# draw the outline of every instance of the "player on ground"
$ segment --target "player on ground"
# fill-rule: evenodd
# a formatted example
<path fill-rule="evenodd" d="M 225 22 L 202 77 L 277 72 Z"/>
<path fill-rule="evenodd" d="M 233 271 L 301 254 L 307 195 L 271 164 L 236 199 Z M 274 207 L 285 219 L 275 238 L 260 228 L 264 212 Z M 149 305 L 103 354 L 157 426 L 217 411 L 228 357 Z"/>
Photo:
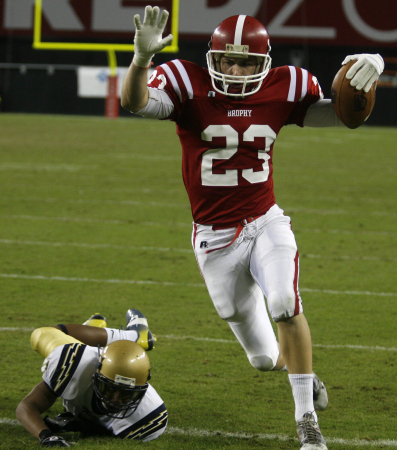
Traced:
<path fill-rule="evenodd" d="M 287 369 L 295 403 L 295 417 L 301 448 L 325 450 L 327 446 L 319 428 L 316 410 L 325 409 L 328 401 L 325 387 L 312 372 L 312 347 L 309 327 L 305 318 L 298 286 L 299 260 L 297 247 L 290 220 L 276 203 L 273 188 L 273 147 L 281 127 L 290 124 L 301 126 L 342 126 L 331 105 L 331 100 L 325 100 L 317 79 L 305 69 L 289 66 L 271 69 L 270 42 L 266 28 L 254 18 L 242 15 L 227 18 L 214 30 L 207 55 L 208 70 L 187 61 L 175 60 L 157 67 L 147 83 L 152 57 L 172 42 L 172 35 L 162 38 L 168 15 L 165 10 L 159 19 L 159 8 L 146 6 L 143 24 L 138 14 L 134 19 L 136 28 L 134 58 L 123 83 L 121 101 L 123 107 L 143 117 L 175 121 L 183 152 L 182 161 L 183 180 L 189 197 L 194 221 L 192 242 L 198 264 L 217 312 L 227 322 L 244 349 L 252 366 L 262 371 Z M 348 74 L 354 87 L 368 91 L 383 70 L 384 64 L 380 55 L 349 55 L 343 63 L 353 59 L 358 59 Z M 264 296 L 271 316 L 277 325 L 279 346 L 268 316 Z"/>
<path fill-rule="evenodd" d="M 33 332 L 31 338 L 31 347 L 45 359 L 42 367 L 43 379 L 19 404 L 16 411 L 17 417 L 29 433 L 40 440 L 41 445 L 49 447 L 68 447 L 72 445 L 59 434 L 63 432 L 77 431 L 94 435 L 108 434 L 119 438 L 149 441 L 157 438 L 164 432 L 167 425 L 167 411 L 163 401 L 152 386 L 147 382 L 150 378 L 150 361 L 144 349 L 151 350 L 155 339 L 148 327 L 146 317 L 137 309 L 130 309 L 127 313 L 127 326 L 125 330 L 106 328 L 106 321 L 103 316 L 93 315 L 84 325 L 72 324 L 40 328 Z M 65 412 L 53 418 L 46 417 L 42 419 L 41 415 L 53 405 L 58 398 L 62 399 Z"/>

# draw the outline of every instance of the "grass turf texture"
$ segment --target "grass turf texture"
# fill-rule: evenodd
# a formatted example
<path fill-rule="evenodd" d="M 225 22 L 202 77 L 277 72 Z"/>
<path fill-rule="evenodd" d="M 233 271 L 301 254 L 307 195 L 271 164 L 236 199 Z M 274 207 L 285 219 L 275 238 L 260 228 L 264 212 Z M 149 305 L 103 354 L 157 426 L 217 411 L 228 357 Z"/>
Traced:
<path fill-rule="evenodd" d="M 253 370 L 225 322 L 218 318 L 204 286 L 190 246 L 191 216 L 181 177 L 181 151 L 173 123 L 130 118 L 110 121 L 103 118 L 0 114 L 0 165 L 1 181 L 0 246 L 1 322 L 0 449 L 37 449 L 37 441 L 16 424 L 14 411 L 18 403 L 40 379 L 41 358 L 30 349 L 28 329 L 59 323 L 82 322 L 97 311 L 107 316 L 109 326 L 120 327 L 127 309 L 134 306 L 146 313 L 152 330 L 159 336 L 156 348 L 150 355 L 154 384 L 169 409 L 169 429 L 161 438 L 143 447 L 158 449 L 297 449 L 291 390 L 285 373 L 261 373 Z M 301 290 L 314 344 L 314 369 L 327 385 L 330 401 L 328 410 L 320 414 L 320 426 L 330 449 L 397 448 L 397 391 L 395 373 L 397 365 L 396 208 L 395 146 L 397 130 L 388 128 L 334 129 L 303 129 L 284 127 L 274 147 L 275 189 L 278 203 L 291 218 L 301 255 Z M 87 449 L 121 449 L 143 444 L 71 435 L 70 439 Z M 50 412 L 55 415 L 63 410 L 58 402 Z"/>

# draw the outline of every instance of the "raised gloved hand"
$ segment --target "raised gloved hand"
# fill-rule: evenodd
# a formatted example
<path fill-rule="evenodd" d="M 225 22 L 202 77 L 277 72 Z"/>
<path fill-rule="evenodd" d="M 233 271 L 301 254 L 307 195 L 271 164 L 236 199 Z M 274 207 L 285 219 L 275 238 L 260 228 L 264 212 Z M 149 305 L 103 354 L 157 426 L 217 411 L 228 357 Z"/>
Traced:
<path fill-rule="evenodd" d="M 70 447 L 75 443 L 70 443 L 66 441 L 63 437 L 55 435 L 52 431 L 48 429 L 45 429 L 41 431 L 39 436 L 40 444 L 47 447 Z"/>
<path fill-rule="evenodd" d="M 170 44 L 173 38 L 171 33 L 167 37 L 163 38 L 162 37 L 169 15 L 168 11 L 164 10 L 161 15 L 160 20 L 158 20 L 160 9 L 156 6 L 152 8 L 151 6 L 146 6 L 143 24 L 141 24 L 140 17 L 138 14 L 134 16 L 134 20 L 136 31 L 134 40 L 135 52 L 133 63 L 139 67 L 146 68 L 149 66 L 154 55 Z"/>
<path fill-rule="evenodd" d="M 348 55 L 342 63 L 343 65 L 352 60 L 357 60 L 347 72 L 346 77 L 351 80 L 350 84 L 358 90 L 363 89 L 366 93 L 370 90 L 373 83 L 377 81 L 384 69 L 384 62 L 382 57 L 378 54 L 358 54 L 354 55 Z"/>

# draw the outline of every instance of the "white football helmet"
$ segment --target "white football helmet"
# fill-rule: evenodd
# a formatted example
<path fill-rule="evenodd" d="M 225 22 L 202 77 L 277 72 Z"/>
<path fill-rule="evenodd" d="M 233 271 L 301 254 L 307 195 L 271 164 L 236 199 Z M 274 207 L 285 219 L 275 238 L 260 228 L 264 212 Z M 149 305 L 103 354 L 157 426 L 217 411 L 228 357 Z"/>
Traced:
<path fill-rule="evenodd" d="M 270 45 L 269 36 L 264 26 L 256 19 L 252 17 L 244 15 L 238 15 L 227 18 L 215 29 L 209 44 L 210 49 L 206 55 L 208 68 L 212 81 L 212 85 L 216 91 L 228 96 L 237 97 L 242 97 L 251 95 L 258 91 L 271 66 L 271 58 L 269 54 L 271 49 Z M 221 72 L 220 63 L 221 56 L 225 56 L 233 58 L 247 58 L 254 55 L 257 59 L 257 65 L 254 74 L 248 76 L 226 75 Z M 235 85 L 242 85 L 241 91 L 234 93 L 229 91 Z"/>

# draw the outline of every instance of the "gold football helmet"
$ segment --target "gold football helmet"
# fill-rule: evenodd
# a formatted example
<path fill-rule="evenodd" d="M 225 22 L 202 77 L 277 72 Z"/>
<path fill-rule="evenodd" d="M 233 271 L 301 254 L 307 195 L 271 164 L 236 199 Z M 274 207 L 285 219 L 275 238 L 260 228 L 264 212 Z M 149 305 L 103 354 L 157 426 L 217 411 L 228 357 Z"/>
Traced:
<path fill-rule="evenodd" d="M 94 396 L 95 404 L 102 414 L 116 418 L 122 418 L 129 417 L 135 411 L 145 394 L 148 388 L 148 381 L 150 378 L 150 364 L 149 359 L 145 351 L 136 343 L 126 340 L 120 340 L 112 343 L 105 347 L 100 355 L 98 368 L 93 376 L 94 384 Z"/>

